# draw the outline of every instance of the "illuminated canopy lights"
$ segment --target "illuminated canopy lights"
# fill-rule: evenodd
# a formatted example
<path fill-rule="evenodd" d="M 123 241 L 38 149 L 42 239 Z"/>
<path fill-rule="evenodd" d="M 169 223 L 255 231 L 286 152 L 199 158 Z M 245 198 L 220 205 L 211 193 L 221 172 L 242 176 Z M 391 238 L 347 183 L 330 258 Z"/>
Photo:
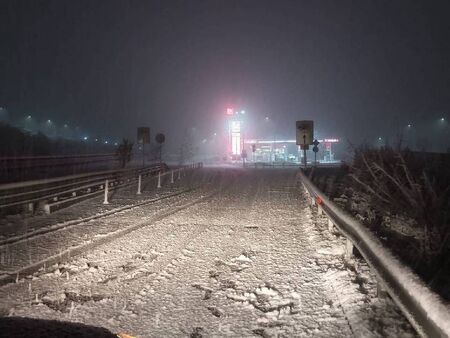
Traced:
<path fill-rule="evenodd" d="M 286 143 L 291 144 L 289 143 L 296 144 L 296 140 L 263 140 L 249 139 L 244 141 L 247 144 L 275 144 Z M 340 142 L 339 139 L 335 138 L 332 138 L 328 139 L 319 139 L 317 140 L 321 143 L 338 143 Z"/>

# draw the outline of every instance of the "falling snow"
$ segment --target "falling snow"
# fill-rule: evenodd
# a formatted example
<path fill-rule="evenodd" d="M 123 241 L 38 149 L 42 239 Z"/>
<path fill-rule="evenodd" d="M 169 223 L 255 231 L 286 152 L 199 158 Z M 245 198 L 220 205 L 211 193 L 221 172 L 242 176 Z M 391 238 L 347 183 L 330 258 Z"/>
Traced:
<path fill-rule="evenodd" d="M 204 169 L 190 185 L 193 189 L 159 202 L 145 204 L 37 235 L 9 246 L 9 260 L 2 262 L 1 270 L 11 272 L 36 261 L 40 261 L 72 246 L 82 246 L 107 238 L 97 245 L 93 245 L 84 253 L 63 262 L 42 268 L 30 276 L 0 287 L 1 311 L 4 315 L 63 320 L 104 327 L 114 332 L 125 332 L 140 337 L 204 337 L 217 336 L 250 337 L 289 337 L 294 336 L 341 337 L 345 336 L 366 337 L 415 337 L 414 331 L 390 299 L 377 296 L 376 278 L 362 259 L 345 257 L 345 239 L 336 232 L 329 232 L 326 219 L 310 209 L 304 190 L 299 187 L 294 170 L 236 170 Z M 87 215 L 99 213 L 94 202 L 84 203 L 72 208 L 85 207 Z M 67 221 L 70 209 L 50 216 L 54 223 Z M 181 191 L 187 187 L 180 184 L 159 194 L 167 194 Z M 140 197 L 141 201 L 156 197 L 150 191 L 147 197 Z M 52 226 L 42 221 L 46 216 L 40 216 L 42 227 Z M 134 231 L 120 232 L 131 227 Z M 7 246 L 3 244 L 0 249 L 4 252 Z"/>

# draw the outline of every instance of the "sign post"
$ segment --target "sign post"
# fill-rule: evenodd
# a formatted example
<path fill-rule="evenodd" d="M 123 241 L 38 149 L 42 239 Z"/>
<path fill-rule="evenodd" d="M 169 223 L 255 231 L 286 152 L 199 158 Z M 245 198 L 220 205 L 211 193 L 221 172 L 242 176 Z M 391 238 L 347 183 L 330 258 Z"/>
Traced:
<path fill-rule="evenodd" d="M 159 133 L 155 136 L 155 140 L 159 145 L 159 158 L 160 166 L 162 163 L 162 145 L 165 141 L 165 135 L 161 133 Z"/>
<path fill-rule="evenodd" d="M 296 121 L 296 144 L 300 146 L 303 150 L 304 164 L 305 169 L 307 165 L 306 150 L 310 149 L 309 148 L 309 145 L 313 144 L 313 138 L 314 122 L 311 120 L 304 120 L 302 121 Z"/>
<path fill-rule="evenodd" d="M 144 168 L 145 164 L 145 153 L 144 148 L 146 143 L 149 144 L 150 142 L 150 128 L 148 127 L 138 127 L 137 130 L 137 139 L 139 144 L 142 144 L 142 165 Z"/>

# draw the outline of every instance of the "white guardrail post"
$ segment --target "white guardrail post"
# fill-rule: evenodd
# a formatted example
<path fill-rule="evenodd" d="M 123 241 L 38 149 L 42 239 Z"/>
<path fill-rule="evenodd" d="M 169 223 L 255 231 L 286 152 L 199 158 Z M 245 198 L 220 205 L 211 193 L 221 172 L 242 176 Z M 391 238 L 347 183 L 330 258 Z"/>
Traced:
<path fill-rule="evenodd" d="M 109 204 L 108 199 L 108 195 L 109 185 L 108 178 L 105 182 L 104 191 L 104 200 L 103 204 Z"/>
<path fill-rule="evenodd" d="M 171 182 L 169 183 L 173 184 L 174 182 L 174 170 L 171 170 Z"/>
<path fill-rule="evenodd" d="M 140 173 L 138 176 L 138 184 L 137 195 L 140 195 L 141 193 L 141 188 L 142 176 Z"/>
<path fill-rule="evenodd" d="M 328 231 L 332 231 L 335 226 L 346 238 L 346 245 L 345 256 L 348 257 L 352 254 L 354 245 L 377 276 L 377 285 L 380 296 L 387 292 L 419 334 L 423 337 L 450 337 L 450 306 L 446 305 L 442 298 L 429 288 L 420 277 L 396 258 L 369 229 L 342 210 L 325 196 L 305 175 L 301 169 L 298 175 L 306 191 L 310 196 L 311 206 L 316 205 L 328 218 Z"/>
<path fill-rule="evenodd" d="M 161 188 L 161 171 L 159 171 L 158 174 L 158 180 L 157 187 L 158 189 Z"/>

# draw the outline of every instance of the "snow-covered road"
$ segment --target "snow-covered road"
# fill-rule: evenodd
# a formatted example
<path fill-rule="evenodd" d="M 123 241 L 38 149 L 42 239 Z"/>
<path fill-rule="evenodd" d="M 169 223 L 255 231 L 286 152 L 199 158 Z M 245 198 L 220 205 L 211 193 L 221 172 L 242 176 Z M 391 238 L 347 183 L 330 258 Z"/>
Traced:
<path fill-rule="evenodd" d="M 228 169 L 217 175 L 207 174 L 212 180 L 192 196 L 203 200 L 157 221 L 151 222 L 140 228 L 58 266 L 51 272 L 42 272 L 0 288 L 1 313 L 9 315 L 83 322 L 87 324 L 106 327 L 114 332 L 123 332 L 140 337 L 212 337 L 216 336 L 249 337 L 291 337 L 295 336 L 338 337 L 368 337 L 373 336 L 414 337 L 415 333 L 390 300 L 376 298 L 376 281 L 364 262 L 354 258 L 350 260 L 344 258 L 344 238 L 328 232 L 326 219 L 311 211 L 305 194 L 296 181 L 295 170 L 238 170 Z M 145 222 L 146 204 L 133 214 L 127 214 L 127 222 Z"/>

